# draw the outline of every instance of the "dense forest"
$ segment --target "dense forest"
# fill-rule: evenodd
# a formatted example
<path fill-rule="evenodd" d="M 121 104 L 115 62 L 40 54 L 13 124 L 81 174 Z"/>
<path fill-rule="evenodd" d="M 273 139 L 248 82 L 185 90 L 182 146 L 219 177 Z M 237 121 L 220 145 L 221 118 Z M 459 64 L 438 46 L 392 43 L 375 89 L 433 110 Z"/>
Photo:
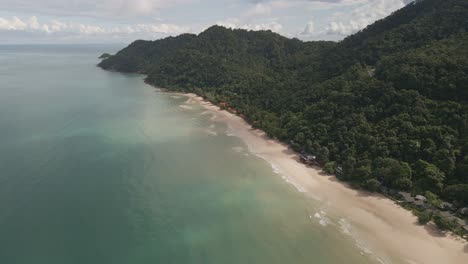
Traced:
<path fill-rule="evenodd" d="M 214 26 L 197 35 L 187 34 L 154 41 L 136 41 L 113 56 L 106 56 L 99 66 L 109 70 L 147 74 L 147 82 L 153 85 L 179 91 L 194 92 L 216 103 L 224 102 L 246 118 L 249 122 L 269 135 L 291 145 L 296 151 L 314 154 L 327 171 L 333 173 L 340 167 L 339 178 L 352 183 L 354 187 L 377 191 L 384 187 L 443 199 L 461 205 L 468 205 L 468 0 L 418 0 L 339 42 L 316 41 L 308 42 L 283 37 L 270 31 L 250 31 Z"/>

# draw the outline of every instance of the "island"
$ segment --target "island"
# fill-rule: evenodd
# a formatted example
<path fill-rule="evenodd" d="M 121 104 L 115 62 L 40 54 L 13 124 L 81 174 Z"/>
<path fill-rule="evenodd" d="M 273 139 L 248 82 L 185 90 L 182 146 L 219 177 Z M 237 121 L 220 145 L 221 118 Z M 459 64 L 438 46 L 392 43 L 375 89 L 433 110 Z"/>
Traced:
<path fill-rule="evenodd" d="M 145 74 L 147 83 L 173 91 L 197 94 L 210 102 L 243 118 L 255 128 L 261 129 L 271 138 L 279 140 L 301 155 L 303 162 L 313 166 L 320 166 L 325 173 L 336 174 L 338 179 L 349 183 L 352 188 L 381 193 L 414 212 L 422 225 L 432 221 L 442 230 L 448 230 L 468 239 L 468 4 L 466 0 L 418 0 L 339 42 L 323 41 L 305 41 L 290 39 L 269 31 L 251 31 L 213 26 L 198 34 L 186 34 L 154 41 L 137 40 L 114 55 L 103 55 L 99 67 L 107 70 Z"/>
<path fill-rule="evenodd" d="M 112 56 L 110 55 L 112 54 L 107 53 L 103 53 L 100 57 L 99 55 L 99 59 L 106 59 Z"/>

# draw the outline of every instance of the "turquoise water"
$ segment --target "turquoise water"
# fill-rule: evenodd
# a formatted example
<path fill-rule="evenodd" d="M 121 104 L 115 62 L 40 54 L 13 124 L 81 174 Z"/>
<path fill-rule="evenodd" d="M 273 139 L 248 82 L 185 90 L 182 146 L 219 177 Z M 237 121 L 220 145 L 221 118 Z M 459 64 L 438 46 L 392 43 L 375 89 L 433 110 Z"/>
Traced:
<path fill-rule="evenodd" d="M 187 98 L 157 92 L 145 84 L 141 76 L 107 72 L 95 67 L 99 55 L 122 47 L 96 46 L 0 46 L 0 263 L 24 264 L 76 264 L 196 263 L 373 263 L 336 225 L 322 226 L 313 216 L 322 206 L 306 198 L 274 172 L 269 164 L 251 154 L 240 139 L 230 136 L 225 125 L 211 121 L 209 113 L 197 105 L 181 108 Z"/>

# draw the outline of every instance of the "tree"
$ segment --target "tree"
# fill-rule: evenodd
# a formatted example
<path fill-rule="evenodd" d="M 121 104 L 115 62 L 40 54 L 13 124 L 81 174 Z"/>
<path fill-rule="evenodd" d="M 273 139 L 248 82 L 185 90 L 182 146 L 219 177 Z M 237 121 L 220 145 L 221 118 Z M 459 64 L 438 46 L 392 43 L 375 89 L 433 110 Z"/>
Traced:
<path fill-rule="evenodd" d="M 424 195 L 427 199 L 428 203 L 435 207 L 440 208 L 442 204 L 442 201 L 433 193 L 429 191 L 426 191 L 424 194 Z"/>
<path fill-rule="evenodd" d="M 347 158 L 343 165 L 343 172 L 341 178 L 346 179 L 350 179 L 354 172 L 354 168 L 356 163 L 356 159 L 352 156 Z"/>
<path fill-rule="evenodd" d="M 438 225 L 436 226 L 442 230 L 451 230 L 455 228 L 457 226 L 455 222 L 451 221 L 448 219 L 444 217 L 439 214 L 435 214 L 433 217 L 434 224 Z"/>
<path fill-rule="evenodd" d="M 422 212 L 418 212 L 416 215 L 418 218 L 418 223 L 422 225 L 424 225 L 430 221 L 431 220 L 433 215 L 432 212 L 426 211 L 420 211 Z"/>
<path fill-rule="evenodd" d="M 374 161 L 373 168 L 373 177 L 382 179 L 383 183 L 391 187 L 398 188 L 405 188 L 410 187 L 411 183 L 410 179 L 412 175 L 412 171 L 408 164 L 404 162 L 400 162 L 397 160 L 390 158 L 381 158 Z"/>
<path fill-rule="evenodd" d="M 439 170 L 436 166 L 427 162 L 423 160 L 418 160 L 415 165 L 416 171 L 418 172 L 416 175 L 418 181 L 423 188 L 439 193 L 442 190 L 445 177 L 444 173 Z"/>
<path fill-rule="evenodd" d="M 370 191 L 374 192 L 378 191 L 381 185 L 381 184 L 378 180 L 374 179 L 370 179 L 365 182 L 365 188 Z"/>
<path fill-rule="evenodd" d="M 329 161 L 329 151 L 327 147 L 321 147 L 317 154 L 317 159 L 320 161 L 325 163 Z"/>
<path fill-rule="evenodd" d="M 438 167 L 442 172 L 443 170 L 444 174 L 449 176 L 453 174 L 455 171 L 455 158 L 453 154 L 447 149 L 440 149 L 435 153 L 433 158 L 434 162 L 434 165 Z"/>
<path fill-rule="evenodd" d="M 371 176 L 372 172 L 371 166 L 369 165 L 365 165 L 356 168 L 353 173 L 353 179 L 357 179 L 361 181 L 363 181 L 367 179 Z"/>
<path fill-rule="evenodd" d="M 459 184 L 455 185 L 447 186 L 443 191 L 443 196 L 447 199 L 451 200 L 452 201 L 458 201 L 463 203 L 468 204 L 468 184 Z"/>
<path fill-rule="evenodd" d="M 334 174 L 335 172 L 335 163 L 333 162 L 328 162 L 324 165 L 323 170 L 324 172 L 330 174 Z"/>

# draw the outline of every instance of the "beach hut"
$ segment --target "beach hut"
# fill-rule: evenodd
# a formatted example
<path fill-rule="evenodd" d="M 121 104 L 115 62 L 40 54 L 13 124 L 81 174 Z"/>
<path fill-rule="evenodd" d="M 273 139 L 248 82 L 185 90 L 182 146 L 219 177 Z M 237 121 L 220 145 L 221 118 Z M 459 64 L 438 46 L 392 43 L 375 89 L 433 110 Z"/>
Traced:
<path fill-rule="evenodd" d="M 425 202 L 421 200 L 416 200 L 412 203 L 415 205 L 420 208 L 425 208 Z"/>
<path fill-rule="evenodd" d="M 440 215 L 447 218 L 451 218 L 454 216 L 449 212 L 440 212 Z"/>
<path fill-rule="evenodd" d="M 460 209 L 460 214 L 466 216 L 468 216 L 468 207 L 467 207 Z"/>
<path fill-rule="evenodd" d="M 402 200 L 408 203 L 414 203 L 415 201 L 415 200 L 411 195 L 411 194 L 407 192 L 403 192 L 401 191 L 397 193 L 402 197 L 400 198 L 404 199 Z"/>
<path fill-rule="evenodd" d="M 303 153 L 301 153 L 300 156 L 299 155 L 301 161 L 307 164 L 309 164 L 316 163 L 317 159 L 316 161 L 316 156 L 314 155 Z"/>
<path fill-rule="evenodd" d="M 462 220 L 459 218 L 455 216 L 449 212 L 445 211 L 446 212 L 440 212 L 440 215 L 444 217 L 445 218 L 450 221 L 455 222 L 460 225 L 464 225 L 465 224 L 464 220 Z"/>
<path fill-rule="evenodd" d="M 419 195 L 417 195 L 416 194 L 415 199 L 419 201 L 425 202 L 427 199 L 425 196 Z"/>
<path fill-rule="evenodd" d="M 440 206 L 440 208 L 444 210 L 448 210 L 455 211 L 456 209 L 456 208 L 453 204 L 446 202 L 442 202 Z"/>
<path fill-rule="evenodd" d="M 338 178 L 339 177 L 343 176 L 343 170 L 342 166 L 336 165 L 334 169 L 335 169 L 335 174 Z"/>

